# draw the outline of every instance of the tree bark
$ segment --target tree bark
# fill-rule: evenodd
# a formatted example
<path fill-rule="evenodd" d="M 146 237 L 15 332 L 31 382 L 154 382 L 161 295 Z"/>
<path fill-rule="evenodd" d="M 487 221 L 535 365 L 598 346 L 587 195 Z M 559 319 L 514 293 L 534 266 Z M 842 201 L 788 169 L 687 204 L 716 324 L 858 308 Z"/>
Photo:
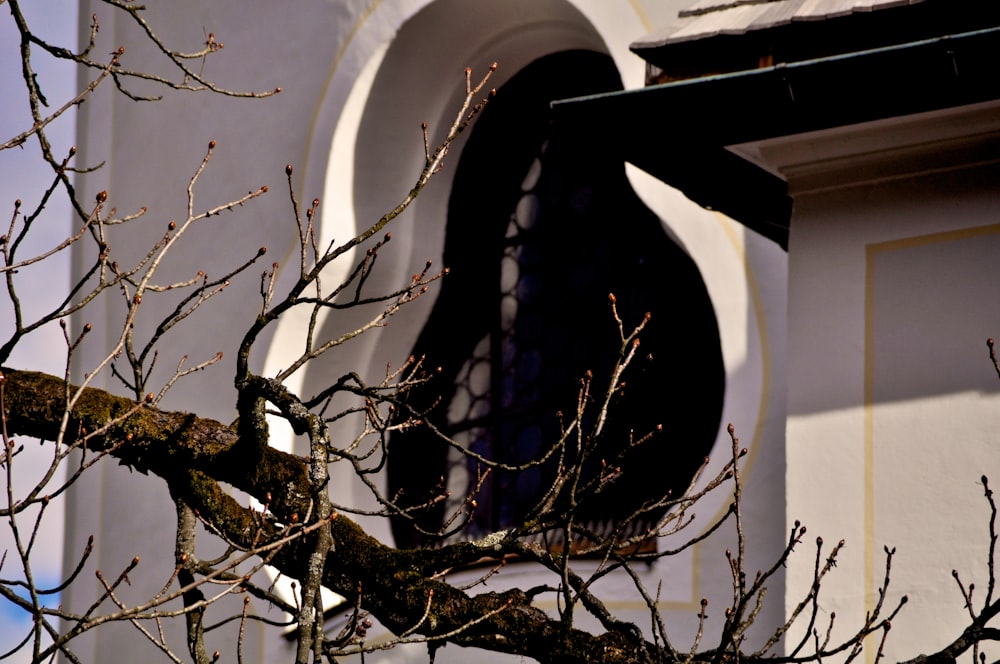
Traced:
<path fill-rule="evenodd" d="M 360 595 L 361 605 L 392 631 L 399 634 L 421 623 L 415 632 L 430 637 L 445 636 L 448 643 L 525 656 L 544 663 L 579 662 L 641 662 L 664 653 L 654 645 L 622 630 L 597 635 L 569 628 L 531 604 L 530 598 L 520 590 L 470 595 L 432 577 L 436 573 L 498 554 L 492 548 L 468 541 L 434 550 L 398 550 L 379 542 L 346 517 L 338 515 L 330 521 L 334 545 L 326 559 L 322 585 L 356 603 Z M 242 506 L 219 485 L 223 481 L 265 503 L 280 523 L 294 523 L 310 514 L 308 460 L 242 440 L 236 430 L 219 422 L 189 414 L 144 407 L 122 421 L 114 422 L 136 406 L 133 401 L 88 387 L 71 412 L 65 443 L 87 436 L 84 453 L 106 452 L 137 471 L 165 479 L 171 490 L 232 543 L 248 550 L 280 535 L 279 525 Z M 2 368 L 3 415 L 8 436 L 27 436 L 49 441 L 57 441 L 66 403 L 66 382 L 48 374 Z M 270 563 L 288 577 L 304 580 L 308 558 L 315 546 L 308 535 L 284 545 Z"/>

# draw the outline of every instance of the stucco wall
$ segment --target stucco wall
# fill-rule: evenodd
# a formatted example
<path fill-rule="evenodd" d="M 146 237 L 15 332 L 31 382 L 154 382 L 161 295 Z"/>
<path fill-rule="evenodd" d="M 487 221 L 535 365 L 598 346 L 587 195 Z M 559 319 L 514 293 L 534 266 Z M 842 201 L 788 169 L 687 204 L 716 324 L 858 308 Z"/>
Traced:
<path fill-rule="evenodd" d="M 782 139 L 763 151 L 777 169 L 789 174 L 796 201 L 789 246 L 787 488 L 788 520 L 800 519 L 809 529 L 809 548 L 818 534 L 830 545 L 843 537 L 847 543 L 822 600 L 821 626 L 836 611 L 836 634 L 847 635 L 873 606 L 884 571 L 884 547 L 896 548 L 887 603 L 893 606 L 904 593 L 911 600 L 894 622 L 885 655 L 897 659 L 940 649 L 958 635 L 968 619 L 950 571 L 957 570 L 964 582 L 974 581 L 981 601 L 985 581 L 989 515 L 979 476 L 997 479 L 1000 463 L 995 432 L 1000 416 L 1000 383 L 988 359 L 985 341 L 1000 329 L 1000 314 L 995 305 L 1000 228 L 996 224 L 998 167 L 993 163 L 976 163 L 986 109 L 966 110 Z M 810 555 L 800 555 L 789 565 L 787 607 L 794 606 L 813 573 Z M 865 653 L 871 662 L 877 644 L 870 643 Z"/>
<path fill-rule="evenodd" d="M 683 2 L 564 0 L 499 3 L 410 0 L 324 2 L 308 0 L 294 5 L 186 2 L 149 8 L 148 17 L 162 38 L 192 51 L 204 40 L 201 25 L 225 43 L 225 49 L 208 60 L 205 72 L 222 86 L 235 89 L 282 89 L 282 93 L 262 102 L 173 92 L 158 103 L 140 105 L 104 90 L 81 109 L 79 124 L 80 163 L 107 160 L 106 168 L 79 179 L 85 199 L 104 189 L 120 212 L 148 206 L 148 221 L 116 239 L 115 250 L 137 255 L 158 237 L 169 220 L 184 215 L 184 191 L 210 140 L 217 141 L 216 153 L 195 191 L 197 208 L 220 203 L 266 183 L 271 192 L 235 214 L 206 220 L 193 230 L 164 273 L 164 280 L 189 278 L 200 269 L 213 276 L 267 245 L 269 258 L 287 264 L 294 248 L 294 224 L 283 185 L 285 163 L 294 164 L 299 200 L 323 199 L 321 243 L 343 238 L 390 206 L 407 188 L 421 161 L 420 121 L 439 131 L 461 93 L 465 65 L 479 71 L 498 60 L 497 86 L 537 56 L 571 47 L 610 53 L 627 88 L 642 85 L 643 64 L 626 45 L 670 17 Z M 722 425 L 732 421 L 750 451 L 746 506 L 753 568 L 766 566 L 783 541 L 783 474 L 785 254 L 773 244 L 746 232 L 734 222 L 700 208 L 641 172 L 629 171 L 635 190 L 700 267 L 720 322 L 727 383 Z M 91 532 L 98 538 L 93 566 L 111 571 L 139 554 L 148 573 L 133 577 L 130 598 L 154 594 L 170 572 L 174 516 L 164 486 L 105 463 L 78 487 L 68 511 L 68 557 Z M 159 360 L 161 377 L 185 353 L 196 361 L 223 350 L 224 362 L 173 389 L 163 406 L 228 421 L 233 418 L 232 360 L 239 337 L 259 306 L 258 279 L 252 275 L 235 281 L 210 309 L 173 330 Z M 726 536 L 645 571 L 648 589 L 664 579 L 663 603 L 680 644 L 693 638 L 699 599 L 709 596 L 713 623 L 718 624 L 731 587 L 723 552 L 733 541 Z M 393 252 L 377 277 L 390 285 L 440 254 L 445 204 L 453 174 L 446 168 L 394 230 Z M 364 337 L 345 354 L 355 369 L 378 371 L 406 356 L 413 331 L 432 299 L 384 330 Z M 81 655 L 94 661 L 137 660 L 148 646 L 129 627 L 92 638 Z M 113 299 L 87 317 L 97 330 L 74 366 L 81 373 L 109 346 L 124 312 Z M 108 17 L 102 23 L 101 39 L 127 46 L 126 66 L 159 66 L 155 52 L 137 45 L 135 25 Z M 269 372 L 282 366 L 303 321 L 288 319 L 253 363 Z M 643 604 L 617 583 L 601 588 L 615 610 L 645 626 Z M 346 471 L 333 469 L 335 499 L 364 506 L 366 497 Z M 284 641 L 264 642 L 258 632 L 251 637 L 248 657 L 286 656 Z M 700 524 L 724 509 L 730 499 L 720 492 L 698 510 Z M 490 589 L 505 583 L 535 584 L 532 570 L 516 567 Z M 780 587 L 759 621 L 773 626 L 781 619 Z M 231 649 L 231 635 L 220 635 L 208 648 Z M 463 653 L 446 648 L 437 659 L 463 661 Z M 385 540 L 390 538 L 384 523 L 364 524 Z M 80 15 L 107 14 L 84 1 Z M 152 317 L 137 322 L 139 335 L 149 332 Z M 87 602 L 88 594 L 66 596 L 69 605 Z M 299 385 L 320 379 L 303 371 Z M 395 57 L 392 70 L 383 67 L 385 57 Z M 727 453 L 723 447 L 713 464 L 723 463 Z M 283 271 L 277 289 L 289 281 Z"/>

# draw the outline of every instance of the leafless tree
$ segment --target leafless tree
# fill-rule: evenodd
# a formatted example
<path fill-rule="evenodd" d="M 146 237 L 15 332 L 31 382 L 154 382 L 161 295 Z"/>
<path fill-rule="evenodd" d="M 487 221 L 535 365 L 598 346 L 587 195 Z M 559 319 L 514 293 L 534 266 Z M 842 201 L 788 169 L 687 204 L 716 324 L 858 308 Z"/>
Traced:
<path fill-rule="evenodd" d="M 751 574 L 747 567 L 742 509 L 741 447 L 732 425 L 728 463 L 718 472 L 682 495 L 662 494 L 636 507 L 609 531 L 595 531 L 582 516 L 583 506 L 622 479 L 623 458 L 658 435 L 658 429 L 641 432 L 611 457 L 601 439 L 632 365 L 643 362 L 639 340 L 650 319 L 622 321 L 614 294 L 609 297 L 609 316 L 617 326 L 620 342 L 610 375 L 582 375 L 574 409 L 561 415 L 560 433 L 537 458 L 516 466 L 480 455 L 449 438 L 408 395 L 433 388 L 434 370 L 425 358 L 406 358 L 374 383 L 353 372 L 338 376 L 316 394 L 297 394 L 285 384 L 293 373 L 389 318 L 417 299 L 448 272 L 430 265 L 390 292 L 371 292 L 368 281 L 391 234 L 388 228 L 440 169 L 450 146 L 488 102 L 491 69 L 478 77 L 466 69 L 464 99 L 441 144 L 433 146 L 424 125 L 424 165 L 401 202 L 355 237 L 340 244 L 320 245 L 317 229 L 319 199 L 303 207 L 292 185 L 293 166 L 286 166 L 289 231 L 297 237 L 296 277 L 290 286 L 278 288 L 276 263 L 261 270 L 259 307 L 238 348 L 235 376 L 238 419 L 231 425 L 159 408 L 168 391 L 218 362 L 221 353 L 190 365 L 184 359 L 166 380 L 153 384 L 151 370 L 173 327 L 190 316 L 207 316 L 230 281 L 247 278 L 268 252 L 265 247 L 237 262 L 223 275 L 163 283 L 159 276 L 189 229 L 204 219 L 243 208 L 269 192 L 265 186 L 210 209 L 196 203 L 197 188 L 218 146 L 212 141 L 189 179 L 186 218 L 159 228 L 150 227 L 145 209 L 119 216 L 112 191 L 83 202 L 74 187 L 74 153 L 56 155 L 46 136 L 50 125 L 104 84 L 138 102 L 153 100 L 135 86 L 254 98 L 281 92 L 236 92 L 210 83 L 194 65 L 224 47 L 211 32 L 198 52 L 179 53 L 159 39 L 137 4 L 107 0 L 108 11 L 119 11 L 135 22 L 173 68 L 173 78 L 128 68 L 126 44 L 101 61 L 96 15 L 85 48 L 75 53 L 40 39 L 25 19 L 19 0 L 5 1 L 19 32 L 23 77 L 33 121 L 25 131 L 0 143 L 0 150 L 24 149 L 25 158 L 40 158 L 52 168 L 51 184 L 33 209 L 16 201 L 0 243 L 9 337 L 0 340 L 0 365 L 23 339 L 47 324 L 63 326 L 67 369 L 60 377 L 5 366 L 0 374 L 5 500 L 0 509 L 15 544 L 0 557 L 0 596 L 33 619 L 23 639 L 2 649 L 9 653 L 27 649 L 36 663 L 60 655 L 75 662 L 74 638 L 111 622 L 128 622 L 171 661 L 215 662 L 203 639 L 210 624 L 238 623 L 234 653 L 242 660 L 244 627 L 267 612 L 250 611 L 253 601 L 278 608 L 284 619 L 272 621 L 276 633 L 293 627 L 297 662 L 319 661 L 409 643 L 426 643 L 431 660 L 439 646 L 450 643 L 519 655 L 542 662 L 814 662 L 856 659 L 870 634 L 884 642 L 906 599 L 886 604 L 893 551 L 888 549 L 878 603 L 845 640 L 832 639 L 834 616 L 824 617 L 818 597 L 844 543 L 827 546 L 817 537 L 812 549 L 815 576 L 785 624 L 770 627 L 770 637 L 754 646 L 745 638 L 760 612 L 768 585 L 796 549 L 806 548 L 805 527 L 796 524 L 770 568 Z M 112 459 L 167 483 L 176 508 L 175 568 L 158 593 L 137 604 L 123 599 L 120 588 L 142 570 L 138 558 L 124 569 L 102 574 L 92 604 L 82 612 L 46 605 L 45 597 L 80 581 L 90 548 L 56 588 L 43 588 L 33 574 L 32 557 L 46 509 L 89 469 Z M 724 529 L 734 529 L 738 547 L 727 554 L 733 592 L 721 633 L 706 633 L 704 600 L 694 643 L 677 643 L 658 608 L 659 588 L 645 588 L 638 566 L 679 553 Z M 391 433 L 422 426 L 474 462 L 480 474 L 466 495 L 449 499 L 443 489 L 415 505 L 381 491 L 374 478 L 385 466 Z M 439 544 L 421 549 L 396 549 L 371 537 L 352 518 L 357 506 L 333 504 L 328 493 L 331 464 L 348 465 L 373 494 L 379 507 L 364 513 L 422 524 L 415 516 L 447 500 L 450 512 L 439 530 L 423 532 Z M 523 472 L 542 467 L 554 470 L 534 507 L 512 527 L 480 537 L 458 537 L 476 509 L 478 492 L 490 472 Z M 991 621 L 1000 609 L 995 590 L 996 505 L 985 476 L 982 484 L 989 507 L 988 586 L 981 601 L 954 573 L 969 614 L 969 626 L 947 649 L 918 661 L 950 661 L 970 649 L 978 661 L 980 642 L 1000 639 Z M 26 317 L 20 296 L 30 267 L 85 244 L 93 257 L 56 306 L 36 317 Z M 85 321 L 88 308 L 102 297 L 116 303 L 125 314 L 110 351 L 74 384 L 69 364 L 93 330 Z M 296 309 L 308 312 L 297 357 L 275 376 L 263 376 L 253 364 L 252 351 L 280 319 Z M 479 568 L 486 579 L 512 559 L 534 564 L 551 579 L 538 587 L 476 594 L 447 580 L 449 570 Z M 91 72 L 91 84 L 52 111 L 34 75 L 32 56 L 39 50 Z M 66 196 L 76 214 L 76 232 L 41 253 L 24 256 L 22 248 L 53 196 Z M 609 574 L 634 587 L 648 607 L 649 629 L 615 617 L 593 588 Z M 26 437 L 52 444 L 49 465 L 36 484 L 21 494 L 12 489 Z M 732 492 L 731 506 L 715 523 L 693 535 L 691 509 L 712 491 Z M 147 253 L 121 263 L 110 239 L 123 227 L 139 225 L 150 235 Z M 367 322 L 334 338 L 323 337 L 317 319 L 348 309 L 372 311 Z M 282 418 L 308 446 L 307 457 L 281 452 L 271 446 L 269 418 Z M 349 618 L 338 634 L 328 631 L 321 592 L 324 587 L 341 595 Z M 296 581 L 300 594 L 290 603 L 274 592 L 265 565 Z M 197 539 L 205 533 L 226 544 L 225 554 L 209 561 L 198 557 Z M 172 619 L 185 621 L 187 653 L 166 638 L 161 626 Z M 112 374 L 122 387 L 120 396 L 89 386 L 101 372 Z M 362 422 L 360 436 L 338 439 L 335 424 L 353 418 Z M 242 613 L 222 616 L 220 597 L 244 596 Z M 328 283 L 329 265 L 352 260 L 346 279 Z M 375 644 L 365 639 L 375 620 L 395 636 Z M 575 625 L 581 612 L 596 618 L 601 628 L 588 632 Z M 532 602 L 554 596 L 559 609 L 550 615 Z M 152 320 L 152 335 L 142 340 L 133 323 Z M 805 636 L 790 644 L 793 625 Z"/>

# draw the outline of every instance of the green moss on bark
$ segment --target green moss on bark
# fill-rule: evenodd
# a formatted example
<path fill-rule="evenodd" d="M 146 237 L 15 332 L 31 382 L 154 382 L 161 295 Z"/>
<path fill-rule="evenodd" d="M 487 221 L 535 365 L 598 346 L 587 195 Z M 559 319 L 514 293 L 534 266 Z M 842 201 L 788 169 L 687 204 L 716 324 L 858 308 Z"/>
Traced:
<path fill-rule="evenodd" d="M 327 556 L 323 584 L 353 601 L 359 599 L 387 627 L 401 633 L 419 624 L 416 632 L 430 636 L 448 634 L 451 643 L 516 654 L 554 664 L 585 661 L 640 662 L 655 648 L 640 638 L 612 631 L 597 635 L 567 628 L 530 603 L 529 598 L 519 590 L 470 596 L 435 577 L 436 573 L 480 558 L 484 551 L 469 542 L 436 551 L 397 550 L 378 542 L 347 517 L 337 516 L 330 525 L 335 547 Z M 181 498 L 228 540 L 246 549 L 278 535 L 277 528 L 237 502 L 219 483 L 227 483 L 269 504 L 273 513 L 289 522 L 308 513 L 310 489 L 306 460 L 257 444 L 242 444 L 234 428 L 187 413 L 170 413 L 143 406 L 123 421 L 107 426 L 136 407 L 131 400 L 88 388 L 74 407 L 65 442 L 72 443 L 80 432 L 101 432 L 87 440 L 89 450 L 105 450 L 122 462 L 166 480 L 174 496 Z M 9 434 L 57 441 L 66 401 L 66 385 L 61 379 L 43 374 L 4 369 L 4 414 Z M 313 541 L 307 536 L 285 544 L 269 562 L 289 577 L 302 579 Z"/>

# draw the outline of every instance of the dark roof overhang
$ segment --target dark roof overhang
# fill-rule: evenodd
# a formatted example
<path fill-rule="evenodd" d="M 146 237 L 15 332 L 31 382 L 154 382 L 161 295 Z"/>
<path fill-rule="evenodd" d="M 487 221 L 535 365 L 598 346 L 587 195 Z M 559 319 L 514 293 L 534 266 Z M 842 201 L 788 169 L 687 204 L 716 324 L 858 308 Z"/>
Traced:
<path fill-rule="evenodd" d="M 675 187 L 696 203 L 722 212 L 787 248 L 792 205 L 785 180 L 735 155 L 727 146 L 1000 99 L 1000 26 L 907 43 L 726 74 L 684 80 L 640 89 L 555 101 L 553 110 L 557 128 L 615 158 L 629 162 Z"/>

